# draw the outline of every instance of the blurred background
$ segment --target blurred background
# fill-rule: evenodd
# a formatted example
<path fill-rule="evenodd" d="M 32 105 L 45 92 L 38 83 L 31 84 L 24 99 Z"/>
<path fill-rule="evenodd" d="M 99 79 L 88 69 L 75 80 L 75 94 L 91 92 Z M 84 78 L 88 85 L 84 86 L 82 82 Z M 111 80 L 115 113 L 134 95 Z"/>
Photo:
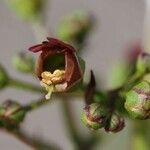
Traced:
<path fill-rule="evenodd" d="M 43 16 L 44 25 L 47 31 L 47 35 L 54 36 L 55 38 L 55 32 L 62 17 L 76 10 L 85 10 L 90 12 L 94 16 L 96 23 L 92 31 L 89 35 L 87 44 L 83 51 L 82 56 L 86 62 L 86 77 L 91 67 L 95 72 L 96 76 L 99 81 L 98 85 L 104 85 L 105 87 L 109 87 L 108 82 L 108 74 L 112 64 L 121 61 L 129 45 L 137 42 L 143 38 L 143 30 L 145 10 L 145 0 L 79 0 L 47 0 L 47 4 Z M 39 82 L 33 77 L 19 73 L 13 69 L 11 61 L 12 56 L 19 51 L 23 50 L 29 53 L 27 50 L 31 45 L 37 44 L 37 40 L 35 36 L 35 30 L 29 21 L 25 21 L 20 18 L 10 9 L 5 0 L 1 0 L 0 3 L 0 62 L 5 66 L 8 71 L 8 73 L 17 78 L 32 82 L 38 85 Z M 59 100 L 52 101 L 53 104 L 48 105 L 34 111 L 28 115 L 23 125 L 23 126 L 28 133 L 32 135 L 38 135 L 42 138 L 57 144 L 64 150 L 73 150 L 69 137 L 64 127 L 63 119 L 62 119 Z M 124 130 L 116 134 L 108 134 L 101 131 L 97 131 L 104 136 L 103 141 L 96 149 L 107 150 L 113 149 L 116 150 L 122 149 L 123 150 L 130 149 L 131 135 L 131 128 L 130 121 L 128 121 Z M 25 104 L 39 97 L 39 95 L 9 88 L 0 92 L 0 101 L 2 102 L 7 99 L 11 98 L 15 99 L 24 104 Z M 0 132 L 0 149 L 5 150 L 30 150 L 30 148 L 11 136 L 4 133 Z M 78 100 L 72 100 L 73 110 L 76 116 L 77 125 L 79 129 L 85 136 L 90 131 L 83 126 L 80 120 L 80 116 L 83 105 L 82 99 Z"/>

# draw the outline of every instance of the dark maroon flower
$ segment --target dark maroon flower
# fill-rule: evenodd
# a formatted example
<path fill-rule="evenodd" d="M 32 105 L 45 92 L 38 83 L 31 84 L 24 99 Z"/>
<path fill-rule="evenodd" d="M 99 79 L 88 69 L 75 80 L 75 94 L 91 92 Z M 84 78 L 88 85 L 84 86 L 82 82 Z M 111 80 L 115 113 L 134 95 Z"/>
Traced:
<path fill-rule="evenodd" d="M 82 72 L 79 64 L 77 54 L 76 56 L 76 51 L 72 46 L 61 41 L 57 39 L 51 38 L 46 38 L 49 40 L 47 41 L 42 42 L 42 44 L 36 45 L 32 47 L 29 48 L 29 50 L 35 53 L 41 51 L 41 53 L 37 60 L 35 71 L 37 76 L 41 81 L 41 85 L 44 86 L 49 93 L 46 98 L 49 98 L 52 91 L 53 92 L 60 92 L 68 90 L 71 87 L 79 81 L 82 77 Z"/>

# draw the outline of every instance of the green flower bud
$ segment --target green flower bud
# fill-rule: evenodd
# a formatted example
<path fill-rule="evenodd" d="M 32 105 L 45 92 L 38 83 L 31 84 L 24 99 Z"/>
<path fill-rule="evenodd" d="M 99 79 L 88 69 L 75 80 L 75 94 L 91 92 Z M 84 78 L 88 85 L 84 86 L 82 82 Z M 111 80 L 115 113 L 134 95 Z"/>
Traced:
<path fill-rule="evenodd" d="M 85 125 L 89 128 L 96 130 L 100 129 L 100 128 L 104 127 L 109 115 L 109 113 L 107 109 L 107 108 L 104 107 L 97 103 L 92 103 L 94 104 L 88 105 L 84 108 L 84 111 L 82 115 L 82 120 Z"/>
<path fill-rule="evenodd" d="M 126 98 L 125 107 L 129 114 L 133 117 L 139 119 L 149 119 L 150 117 L 150 83 L 146 81 L 142 81 L 126 94 Z"/>
<path fill-rule="evenodd" d="M 33 73 L 34 71 L 34 61 L 33 57 L 30 56 L 24 53 L 20 53 L 14 57 L 13 60 L 13 65 L 16 69 L 17 70 L 20 72 L 25 73 Z"/>
<path fill-rule="evenodd" d="M 111 117 L 109 121 L 108 120 L 108 124 L 105 126 L 105 130 L 108 132 L 112 132 L 115 133 L 120 131 L 124 128 L 125 124 L 124 119 L 120 116 L 115 113 L 111 116 Z"/>
<path fill-rule="evenodd" d="M 24 119 L 26 112 L 19 103 L 18 103 L 14 101 L 8 100 L 9 101 L 5 101 L 1 106 L 0 104 L 0 124 L 5 127 L 12 126 L 16 126 L 20 124 L 18 123 L 21 123 Z"/>
<path fill-rule="evenodd" d="M 12 8 L 16 13 L 16 14 L 24 19 L 30 20 L 34 20 L 38 18 L 40 15 L 43 5 L 44 0 L 10 0 L 7 2 L 11 4 L 10 5 Z"/>
<path fill-rule="evenodd" d="M 7 85 L 9 80 L 8 77 L 7 73 L 6 72 L 2 66 L 0 66 L 0 89 L 2 89 Z"/>
<path fill-rule="evenodd" d="M 81 11 L 79 11 L 75 12 L 67 16 L 64 17 L 58 28 L 58 33 L 57 33 L 59 38 L 65 41 L 72 42 L 76 44 L 83 43 L 87 34 L 90 30 L 92 26 L 93 22 L 92 23 L 93 19 L 87 12 Z"/>
<path fill-rule="evenodd" d="M 138 58 L 136 66 L 137 70 L 139 73 L 150 72 L 150 54 L 146 53 L 142 53 Z"/>

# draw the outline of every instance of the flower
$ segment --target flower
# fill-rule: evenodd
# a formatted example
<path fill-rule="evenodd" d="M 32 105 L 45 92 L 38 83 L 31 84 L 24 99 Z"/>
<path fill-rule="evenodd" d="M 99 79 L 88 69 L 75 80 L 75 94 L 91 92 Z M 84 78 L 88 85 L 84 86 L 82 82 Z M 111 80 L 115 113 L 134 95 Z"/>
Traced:
<path fill-rule="evenodd" d="M 52 38 L 48 38 L 47 37 L 48 41 L 44 41 L 43 43 L 29 48 L 29 50 L 35 53 L 41 51 L 42 51 L 40 55 L 37 60 L 35 71 L 37 76 L 41 82 L 40 82 L 43 87 L 45 87 L 48 92 L 47 96 L 46 94 L 46 99 L 50 98 L 52 92 L 62 92 L 66 91 L 76 84 L 77 82 L 81 80 L 83 74 L 81 70 L 76 52 L 76 51 L 72 46 L 61 41 L 57 39 Z"/>

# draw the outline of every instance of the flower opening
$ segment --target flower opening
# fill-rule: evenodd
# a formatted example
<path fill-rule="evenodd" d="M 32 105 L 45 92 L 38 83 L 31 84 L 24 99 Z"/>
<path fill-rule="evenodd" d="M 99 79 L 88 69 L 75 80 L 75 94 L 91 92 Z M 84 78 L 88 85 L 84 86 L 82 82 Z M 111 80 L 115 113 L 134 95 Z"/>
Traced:
<path fill-rule="evenodd" d="M 76 54 L 76 50 L 71 46 L 70 45 L 56 39 L 52 38 L 48 38 L 48 41 L 44 41 L 42 44 L 36 45 L 28 49 L 31 51 L 35 53 L 41 51 L 42 51 L 38 59 L 37 60 L 35 71 L 37 76 L 40 80 L 40 82 L 41 86 L 45 87 L 45 88 L 48 92 L 47 96 L 46 94 L 46 99 L 49 99 L 51 95 L 52 92 L 62 92 L 66 91 L 75 84 L 82 78 L 82 74 L 81 69 L 79 64 L 77 55 Z"/>

